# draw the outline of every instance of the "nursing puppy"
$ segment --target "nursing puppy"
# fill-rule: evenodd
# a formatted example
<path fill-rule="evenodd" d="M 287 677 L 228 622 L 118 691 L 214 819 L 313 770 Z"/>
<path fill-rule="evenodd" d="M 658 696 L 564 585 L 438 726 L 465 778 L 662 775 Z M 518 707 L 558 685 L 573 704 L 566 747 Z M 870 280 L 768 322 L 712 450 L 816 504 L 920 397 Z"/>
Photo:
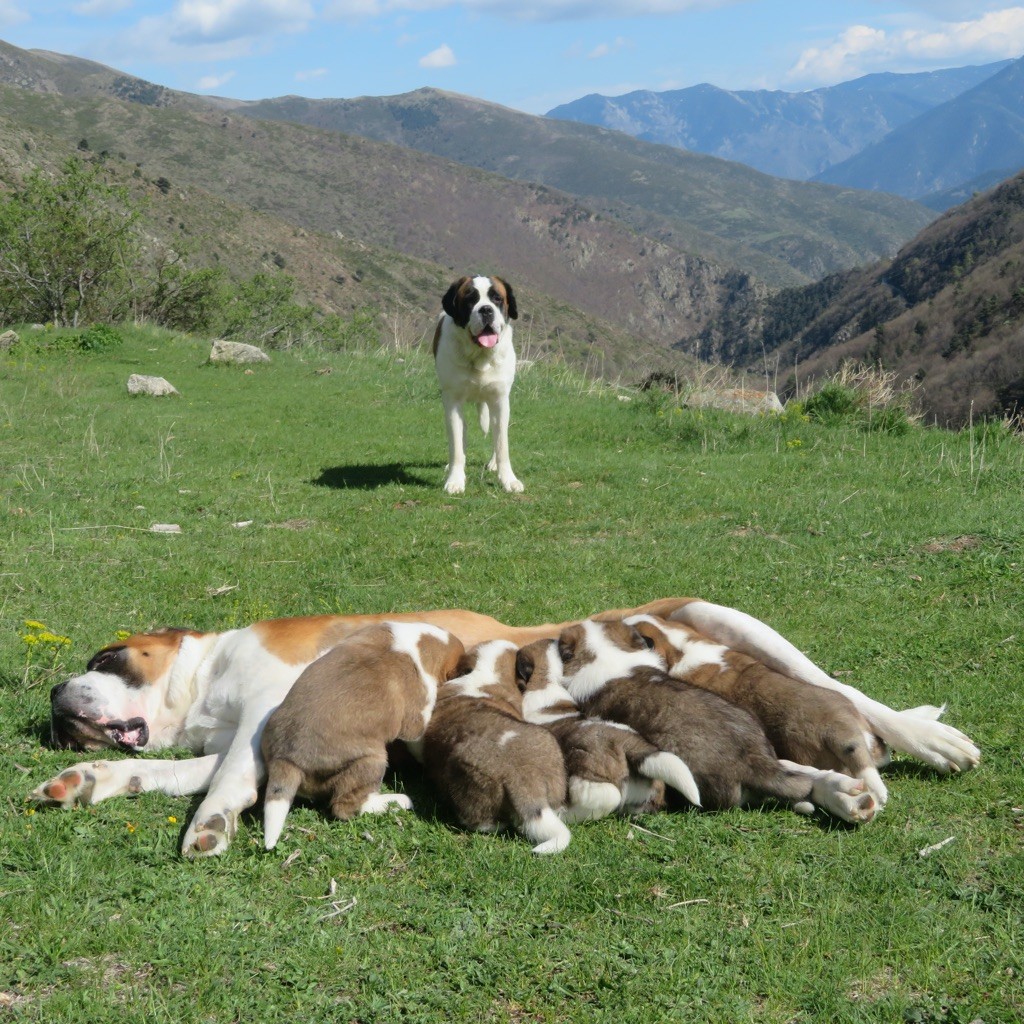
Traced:
<path fill-rule="evenodd" d="M 807 813 L 817 804 L 848 821 L 861 822 L 873 819 L 878 804 L 863 782 L 835 772 L 778 760 L 757 719 L 717 695 L 668 676 L 660 656 L 637 630 L 621 621 L 600 623 L 589 620 L 563 630 L 557 643 L 567 691 L 586 714 L 628 724 L 658 748 L 675 753 L 688 765 L 697 783 L 705 809 L 725 809 L 745 804 L 758 797 L 772 797 L 792 804 L 795 810 Z"/>
<path fill-rule="evenodd" d="M 565 821 L 596 819 L 615 812 L 629 814 L 662 807 L 666 783 L 678 791 L 691 803 L 700 807 L 699 789 L 687 765 L 677 755 L 660 750 L 627 725 L 584 717 L 561 681 L 562 669 L 555 640 L 541 640 L 520 649 L 516 658 L 516 680 L 522 695 L 523 719 L 544 726 L 554 735 L 563 752 L 568 783 L 568 806 L 562 816 Z"/>
<path fill-rule="evenodd" d="M 513 348 L 511 323 L 518 315 L 516 302 L 511 286 L 499 277 L 465 276 L 452 283 L 442 300 L 443 311 L 434 333 L 433 350 L 446 423 L 449 459 L 444 489 L 448 494 L 459 494 L 465 491 L 465 419 L 463 408 L 466 403 L 478 403 L 480 425 L 486 435 L 493 419 L 493 454 L 487 468 L 497 472 L 499 482 L 506 492 L 522 492 L 524 488 L 511 469 L 508 446 L 509 398 L 516 370 L 516 356 Z"/>
<path fill-rule="evenodd" d="M 887 801 L 887 790 L 877 768 L 889 762 L 889 751 L 850 700 L 840 693 L 822 688 L 810 688 L 748 656 L 715 643 L 688 626 L 645 614 L 624 619 L 653 644 L 653 649 L 664 658 L 671 676 L 715 693 L 752 714 L 759 721 L 778 756 L 799 763 L 836 771 L 863 780 L 881 808 Z"/>
<path fill-rule="evenodd" d="M 262 734 L 261 747 L 268 773 L 264 807 L 264 840 L 267 850 L 276 846 L 295 795 L 326 801 L 334 818 L 347 819 L 359 814 L 384 812 L 392 803 L 409 810 L 412 802 L 402 794 L 383 794 L 379 791 L 387 765 L 386 745 L 395 740 L 419 740 L 429 722 L 439 686 L 454 672 L 465 647 L 454 635 L 436 626 L 420 623 L 385 622 L 356 631 L 308 666 L 269 718 Z"/>
<path fill-rule="evenodd" d="M 494 832 L 503 824 L 510 825 L 534 844 L 533 853 L 550 854 L 566 849 L 571 834 L 558 815 L 566 804 L 566 777 L 562 753 L 554 737 L 542 727 L 522 721 L 520 693 L 515 681 L 516 645 L 498 639 L 472 648 L 463 659 L 459 674 L 441 686 L 432 718 L 422 741 L 422 758 L 428 775 L 452 804 L 462 826 L 481 832 Z"/>

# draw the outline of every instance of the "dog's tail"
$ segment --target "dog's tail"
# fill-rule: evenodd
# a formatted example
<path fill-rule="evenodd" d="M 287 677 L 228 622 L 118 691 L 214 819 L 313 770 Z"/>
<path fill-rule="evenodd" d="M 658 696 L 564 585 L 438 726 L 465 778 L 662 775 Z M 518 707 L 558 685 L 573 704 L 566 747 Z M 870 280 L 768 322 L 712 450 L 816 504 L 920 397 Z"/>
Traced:
<path fill-rule="evenodd" d="M 282 759 L 274 759 L 267 764 L 267 782 L 264 800 L 264 844 L 266 849 L 272 849 L 276 846 L 284 827 L 287 816 L 303 778 L 303 774 L 300 769 L 290 762 Z"/>
<path fill-rule="evenodd" d="M 488 435 L 490 423 L 489 419 L 489 408 L 486 402 L 480 402 L 478 406 L 479 420 L 480 427 L 484 435 Z"/>
<path fill-rule="evenodd" d="M 685 762 L 675 754 L 667 751 L 660 751 L 647 756 L 634 767 L 637 772 L 649 779 L 660 780 L 681 794 L 693 805 L 697 807 L 702 806 L 698 786 L 691 771 Z"/>

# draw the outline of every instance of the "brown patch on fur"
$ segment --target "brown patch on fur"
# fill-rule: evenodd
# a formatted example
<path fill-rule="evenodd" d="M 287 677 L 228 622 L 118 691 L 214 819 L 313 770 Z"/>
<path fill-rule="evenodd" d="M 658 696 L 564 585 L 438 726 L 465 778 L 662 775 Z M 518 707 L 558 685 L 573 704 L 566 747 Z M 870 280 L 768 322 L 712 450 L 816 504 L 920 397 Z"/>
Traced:
<path fill-rule="evenodd" d="M 182 638 L 186 635 L 201 637 L 202 633 L 192 630 L 173 628 L 165 628 L 150 632 L 132 635 L 124 640 L 104 647 L 91 658 L 87 666 L 87 671 L 101 671 L 118 675 L 129 685 L 141 687 L 151 685 L 164 677 L 178 655 Z"/>

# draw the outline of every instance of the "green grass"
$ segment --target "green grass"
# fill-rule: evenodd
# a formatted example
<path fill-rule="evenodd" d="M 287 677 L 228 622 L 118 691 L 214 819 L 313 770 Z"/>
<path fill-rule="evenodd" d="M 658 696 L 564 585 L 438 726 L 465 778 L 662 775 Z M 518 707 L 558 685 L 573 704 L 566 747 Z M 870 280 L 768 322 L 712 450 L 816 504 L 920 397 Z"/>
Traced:
<path fill-rule="evenodd" d="M 527 493 L 513 498 L 478 476 L 486 448 L 473 432 L 467 495 L 444 495 L 445 432 L 427 355 L 279 355 L 254 371 L 206 365 L 208 342 L 128 329 L 124 345 L 98 354 L 40 350 L 31 336 L 0 362 L 0 1021 L 410 1021 L 1015 1022 L 1024 1014 L 1021 955 L 1024 804 L 1021 623 L 1024 444 L 1001 431 L 882 433 L 673 409 L 669 401 L 588 385 L 561 369 L 538 366 L 521 375 L 513 400 L 512 457 Z M 294 810 L 278 851 L 264 853 L 258 816 L 247 816 L 227 856 L 197 863 L 181 860 L 177 846 L 196 801 L 149 794 L 67 813 L 29 808 L 24 794 L 75 758 L 45 746 L 49 688 L 117 634 L 170 623 L 219 630 L 270 615 L 466 606 L 526 624 L 674 594 L 703 596 L 760 615 L 841 678 L 896 706 L 949 702 L 947 717 L 983 747 L 979 769 L 946 779 L 903 759 L 887 771 L 891 802 L 876 822 L 857 830 L 782 810 L 651 816 L 578 825 L 564 855 L 539 860 L 520 839 L 462 834 L 416 778 L 403 779 L 420 813 L 340 824 L 305 805 Z M 179 398 L 129 398 L 124 387 L 130 372 L 164 375 L 182 392 Z M 37 621 L 71 642 L 26 643 Z M 917 852 L 952 835 L 956 841 L 925 860 Z M 151 534 L 152 523 L 178 523 L 181 535 Z"/>

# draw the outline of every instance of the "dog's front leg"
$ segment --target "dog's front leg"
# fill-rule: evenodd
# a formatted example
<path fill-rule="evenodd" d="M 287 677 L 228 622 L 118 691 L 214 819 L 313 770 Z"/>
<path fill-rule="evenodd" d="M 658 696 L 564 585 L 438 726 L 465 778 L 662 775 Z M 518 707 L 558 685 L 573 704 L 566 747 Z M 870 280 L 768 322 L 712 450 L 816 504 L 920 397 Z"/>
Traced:
<path fill-rule="evenodd" d="M 691 601 L 672 611 L 668 617 L 691 625 L 713 639 L 761 661 L 773 669 L 803 682 L 840 692 L 848 698 L 867 720 L 879 737 L 893 749 L 912 755 L 942 772 L 956 772 L 974 767 L 980 762 L 980 750 L 963 732 L 936 720 L 943 709 L 925 707 L 899 712 L 865 695 L 862 691 L 833 679 L 788 641 L 766 624 L 743 612 L 702 601 Z"/>
<path fill-rule="evenodd" d="M 510 463 L 508 436 L 510 409 L 508 395 L 503 395 L 488 404 L 493 422 L 493 457 L 492 461 L 497 472 L 499 482 L 505 491 L 516 493 L 524 492 L 524 486 L 515 476 Z"/>
<path fill-rule="evenodd" d="M 211 856 L 225 852 L 236 832 L 239 814 L 256 802 L 259 786 L 265 775 L 265 767 L 260 749 L 262 731 L 277 702 L 257 704 L 243 709 L 239 724 L 228 750 L 212 779 L 206 796 L 197 810 L 184 836 L 181 853 L 188 858 Z"/>
<path fill-rule="evenodd" d="M 111 797 L 146 792 L 161 792 L 175 797 L 201 792 L 207 788 L 221 759 L 219 754 L 179 760 L 152 760 L 132 758 L 116 761 L 83 762 L 70 767 L 33 790 L 29 798 L 39 804 L 60 806 L 65 809 L 96 804 Z"/>
<path fill-rule="evenodd" d="M 448 444 L 449 457 L 444 490 L 449 494 L 460 494 L 464 492 L 466 483 L 464 441 L 465 425 L 461 403 L 443 396 Z"/>

